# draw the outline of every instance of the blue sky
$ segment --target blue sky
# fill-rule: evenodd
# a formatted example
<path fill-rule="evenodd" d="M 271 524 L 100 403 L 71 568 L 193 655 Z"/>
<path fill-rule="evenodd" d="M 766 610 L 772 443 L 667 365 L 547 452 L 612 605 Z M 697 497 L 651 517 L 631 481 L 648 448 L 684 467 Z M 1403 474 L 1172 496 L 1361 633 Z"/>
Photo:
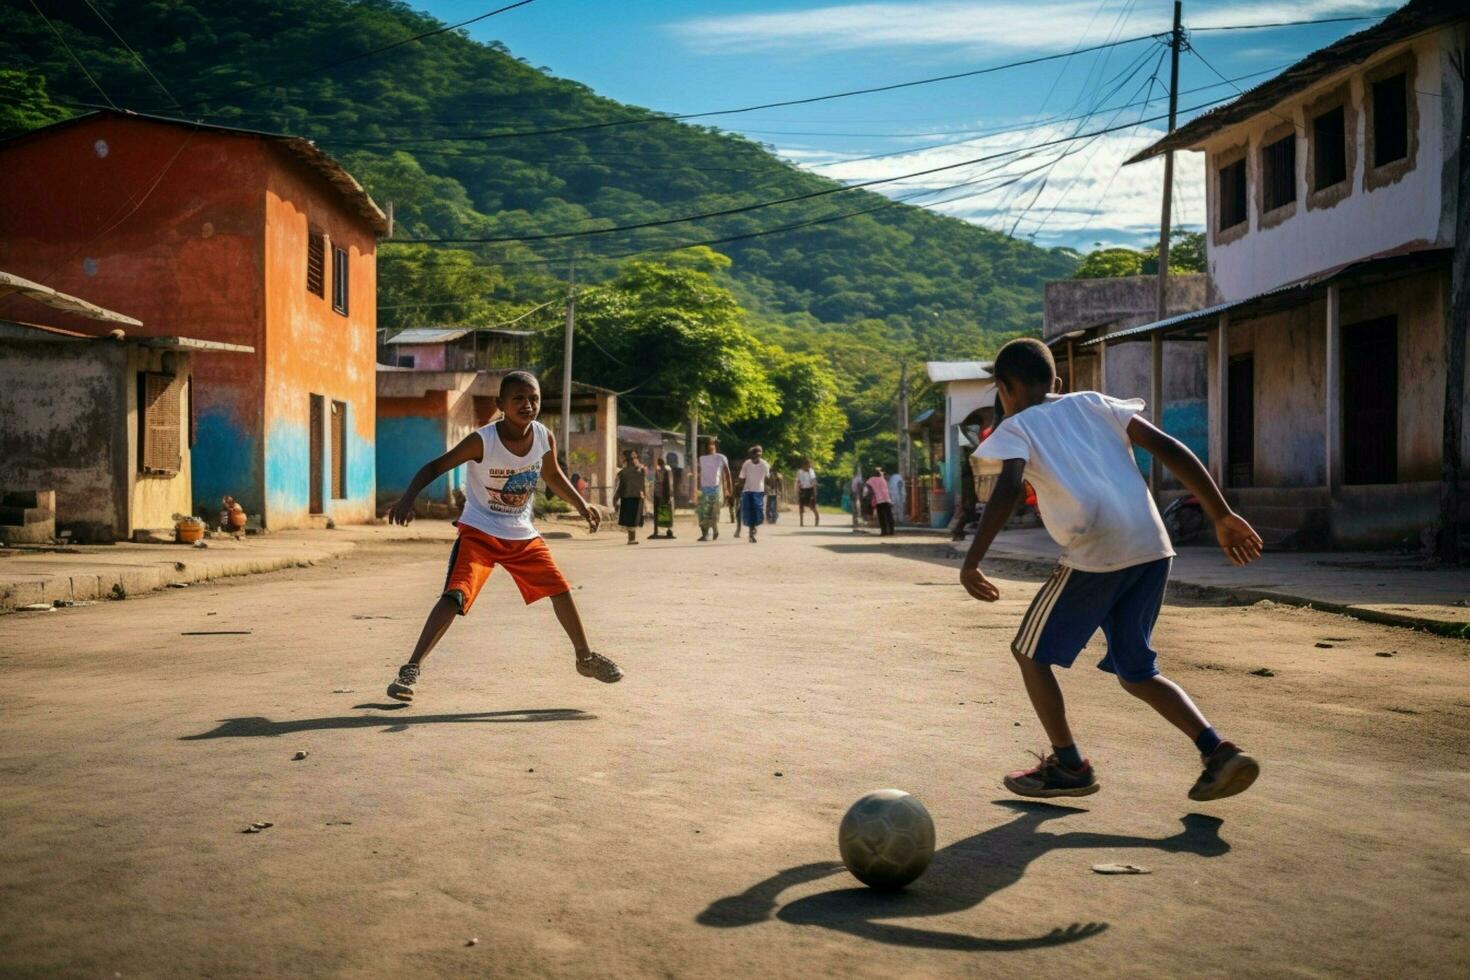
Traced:
<path fill-rule="evenodd" d="M 1173 0 L 888 0 L 879 3 L 825 0 L 539 0 L 471 27 L 472 37 L 503 42 L 518 56 L 618 100 L 663 111 L 695 112 L 810 96 L 980 68 L 1168 30 Z M 891 177 L 1162 115 L 1167 103 L 1121 106 L 1163 96 L 1168 67 L 1159 42 L 1141 42 L 1004 72 L 885 93 L 720 118 L 722 128 L 745 134 L 806 167 L 846 181 Z M 874 188 L 1045 245 L 1141 244 L 1157 234 L 1162 168 L 1160 161 L 1121 169 L 1122 160 L 1163 133 L 1163 123 L 1155 121 L 1089 140 L 1040 150 L 1023 162 L 986 163 Z M 1181 108 L 1234 96 L 1221 74 L 1246 89 L 1310 51 L 1368 25 L 1367 21 L 1302 27 L 1197 32 L 1181 62 Z M 1393 6 L 1371 0 L 1187 0 L 1184 14 L 1186 27 L 1229 26 L 1383 13 Z M 1203 168 L 1197 154 L 1177 161 L 1176 222 L 1197 228 L 1203 221 Z M 463 20 L 492 8 L 490 0 L 424 0 L 423 7 L 448 22 Z"/>

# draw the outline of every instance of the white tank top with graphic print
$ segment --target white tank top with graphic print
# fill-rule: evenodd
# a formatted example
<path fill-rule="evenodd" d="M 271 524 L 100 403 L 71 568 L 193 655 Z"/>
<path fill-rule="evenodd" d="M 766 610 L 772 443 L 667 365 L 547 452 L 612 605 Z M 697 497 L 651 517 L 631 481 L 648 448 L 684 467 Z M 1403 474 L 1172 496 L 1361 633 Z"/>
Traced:
<path fill-rule="evenodd" d="M 532 522 L 532 502 L 538 485 L 543 458 L 550 448 L 548 430 L 540 422 L 532 421 L 532 444 L 525 455 L 519 456 L 510 452 L 501 440 L 495 422 L 476 430 L 482 441 L 481 459 L 466 464 L 466 498 L 459 522 L 498 538 L 509 540 L 526 540 L 541 536 Z"/>

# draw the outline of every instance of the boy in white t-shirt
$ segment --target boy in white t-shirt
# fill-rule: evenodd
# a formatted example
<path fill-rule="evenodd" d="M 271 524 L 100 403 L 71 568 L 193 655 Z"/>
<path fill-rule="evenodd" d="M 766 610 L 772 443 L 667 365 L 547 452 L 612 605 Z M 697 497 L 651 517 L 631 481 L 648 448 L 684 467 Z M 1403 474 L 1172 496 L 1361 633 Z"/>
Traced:
<path fill-rule="evenodd" d="M 1004 785 L 1019 795 L 1044 798 L 1088 795 L 1100 789 L 1091 765 L 1078 753 L 1052 667 L 1070 667 L 1097 629 L 1103 629 L 1109 648 L 1099 667 L 1116 675 L 1125 690 L 1144 701 L 1191 739 L 1203 758 L 1205 769 L 1188 794 L 1194 800 L 1215 800 L 1246 790 L 1259 774 L 1259 763 L 1219 737 L 1183 690 L 1159 673 L 1150 635 L 1160 610 L 1174 552 L 1151 494 L 1133 458 L 1133 445 L 1145 450 L 1198 498 L 1214 524 L 1219 544 L 1233 563 L 1243 565 L 1260 556 L 1262 541 L 1249 524 L 1231 510 L 1205 468 L 1188 448 L 1138 415 L 1145 403 L 1088 392 L 1059 396 L 1051 351 L 1035 339 L 1018 339 L 1003 346 L 992 369 L 1005 417 L 976 451 L 981 457 L 1002 460 L 1004 465 L 960 574 L 962 584 L 977 600 L 996 601 L 1000 592 L 979 570 L 981 559 L 1031 482 L 1046 529 L 1063 549 L 1058 569 L 1037 593 L 1012 644 L 1030 699 L 1054 750 L 1035 767 L 1007 774 Z"/>
<path fill-rule="evenodd" d="M 593 532 L 599 527 L 600 515 L 571 484 L 557 460 L 555 438 L 537 418 L 542 397 L 537 379 L 529 372 L 515 371 L 503 376 L 495 403 L 502 417 L 468 435 L 454 448 L 423 465 L 387 517 L 392 524 L 406 525 L 414 519 L 413 500 L 434 480 L 458 466 L 466 466 L 466 497 L 442 593 L 429 615 L 410 658 L 387 689 L 388 696 L 411 703 L 424 661 L 456 617 L 466 615 L 497 564 L 513 579 L 527 604 L 549 597 L 558 620 L 573 646 L 578 673 L 610 684 L 622 679 L 622 672 L 613 661 L 591 650 L 568 584 L 531 519 L 536 486 L 540 479 L 581 514 Z"/>
<path fill-rule="evenodd" d="M 749 448 L 747 459 L 743 462 L 739 475 L 741 486 L 741 514 L 748 533 L 750 543 L 756 543 L 756 528 L 764 522 L 765 512 L 766 481 L 770 473 L 769 463 L 764 460 L 762 446 L 756 445 Z"/>

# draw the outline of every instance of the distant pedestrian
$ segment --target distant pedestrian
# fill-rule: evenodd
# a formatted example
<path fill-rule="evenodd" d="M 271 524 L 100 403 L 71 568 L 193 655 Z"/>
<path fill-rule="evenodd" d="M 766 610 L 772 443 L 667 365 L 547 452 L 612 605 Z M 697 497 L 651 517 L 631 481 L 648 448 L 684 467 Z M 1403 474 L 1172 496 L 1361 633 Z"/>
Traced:
<path fill-rule="evenodd" d="M 784 488 L 784 478 L 777 468 L 772 467 L 767 479 L 767 488 L 765 504 L 765 511 L 766 521 L 771 524 L 779 523 L 779 498 Z"/>
<path fill-rule="evenodd" d="M 731 479 L 728 458 L 719 452 L 718 439 L 710 436 L 705 442 L 706 452 L 698 457 L 697 470 L 699 489 L 696 511 L 701 534 L 699 541 L 708 541 L 712 532 L 713 539 L 717 540 L 719 536 L 718 524 L 721 505 L 731 492 Z"/>
<path fill-rule="evenodd" d="M 907 510 L 906 482 L 904 476 L 896 470 L 889 474 L 887 479 L 891 500 L 895 510 L 895 518 L 904 515 Z"/>
<path fill-rule="evenodd" d="M 809 506 L 814 516 L 815 526 L 820 526 L 820 515 L 817 505 L 817 475 L 809 458 L 803 458 L 796 475 L 798 494 L 799 520 L 801 526 L 805 526 L 805 511 Z"/>
<path fill-rule="evenodd" d="M 635 533 L 642 526 L 644 504 L 646 497 L 646 472 L 635 450 L 625 450 L 623 458 L 624 465 L 617 474 L 614 496 L 618 501 L 618 526 L 627 532 L 627 545 L 639 544 Z"/>
<path fill-rule="evenodd" d="M 881 536 L 892 536 L 895 532 L 892 500 L 885 475 L 882 467 L 876 467 L 872 475 L 866 482 L 877 518 Z"/>
<path fill-rule="evenodd" d="M 763 459 L 763 450 L 761 446 L 756 445 L 751 447 L 740 471 L 740 478 L 742 483 L 741 512 L 751 543 L 756 543 L 756 528 L 764 522 L 766 482 L 770 472 L 769 464 Z"/>
<path fill-rule="evenodd" d="M 666 530 L 665 538 L 674 538 L 673 529 L 674 483 L 673 472 L 668 466 L 664 458 L 660 456 L 655 459 L 655 468 L 652 478 L 653 486 L 652 491 L 654 526 L 650 539 L 658 538 L 660 529 Z"/>
<path fill-rule="evenodd" d="M 867 490 L 860 467 L 856 467 L 850 485 L 852 528 L 854 533 L 859 533 L 865 507 L 864 502 Z"/>

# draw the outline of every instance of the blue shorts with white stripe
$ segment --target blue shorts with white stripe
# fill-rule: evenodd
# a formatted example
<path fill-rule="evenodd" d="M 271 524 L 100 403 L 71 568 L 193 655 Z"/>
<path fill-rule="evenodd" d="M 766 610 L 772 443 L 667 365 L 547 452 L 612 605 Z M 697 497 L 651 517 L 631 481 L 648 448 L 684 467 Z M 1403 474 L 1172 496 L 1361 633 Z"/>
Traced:
<path fill-rule="evenodd" d="M 1069 668 L 1097 630 L 1103 629 L 1109 650 L 1098 666 L 1125 681 L 1140 682 L 1157 675 L 1156 654 L 1151 645 L 1151 633 L 1161 607 L 1172 561 L 1165 558 L 1110 572 L 1092 574 L 1061 565 L 1037 593 L 1011 646 L 1015 654 L 1046 664 Z"/>

